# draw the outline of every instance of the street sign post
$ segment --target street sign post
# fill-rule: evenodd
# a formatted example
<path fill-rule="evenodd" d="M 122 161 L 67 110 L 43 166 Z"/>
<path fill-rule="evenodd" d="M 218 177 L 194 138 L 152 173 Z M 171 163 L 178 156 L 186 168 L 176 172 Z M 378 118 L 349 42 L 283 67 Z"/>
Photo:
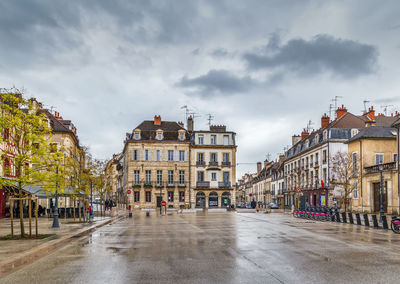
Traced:
<path fill-rule="evenodd" d="M 129 195 L 131 194 L 131 190 L 129 188 L 127 191 L 128 196 Z"/>
<path fill-rule="evenodd" d="M 167 205 L 166 202 L 167 201 L 162 201 L 161 204 L 161 206 L 165 207 Z"/>

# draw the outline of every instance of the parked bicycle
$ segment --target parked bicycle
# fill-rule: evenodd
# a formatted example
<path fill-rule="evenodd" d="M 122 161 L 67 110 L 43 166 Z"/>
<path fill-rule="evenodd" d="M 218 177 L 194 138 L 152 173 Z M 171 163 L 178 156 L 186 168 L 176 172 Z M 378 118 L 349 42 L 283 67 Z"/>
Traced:
<path fill-rule="evenodd" d="M 400 217 L 394 217 L 396 216 L 392 217 L 391 224 L 391 228 L 394 233 L 400 234 Z"/>

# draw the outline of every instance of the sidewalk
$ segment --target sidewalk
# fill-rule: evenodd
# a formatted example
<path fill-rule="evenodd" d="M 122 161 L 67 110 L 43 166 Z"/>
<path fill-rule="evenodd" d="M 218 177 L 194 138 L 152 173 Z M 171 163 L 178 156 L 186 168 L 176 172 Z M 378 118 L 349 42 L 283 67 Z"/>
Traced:
<path fill-rule="evenodd" d="M 53 220 L 46 217 L 41 217 L 38 222 L 39 228 L 39 234 L 51 234 L 53 235 L 45 239 L 7 240 L 0 240 L 0 277 L 11 272 L 16 269 L 24 265 L 34 262 L 34 261 L 51 253 L 55 250 L 67 244 L 73 239 L 89 233 L 100 227 L 115 221 L 123 217 L 128 213 L 122 210 L 117 212 L 114 217 L 94 217 L 93 222 L 87 223 L 70 223 L 74 219 L 59 219 L 60 223 L 60 229 L 55 229 L 51 228 Z M 10 218 L 5 219 L 0 219 L 0 236 L 10 235 Z M 20 234 L 19 223 L 19 219 L 14 221 L 14 235 Z M 24 219 L 25 229 L 25 233 L 29 233 L 28 219 Z M 34 222 L 32 222 L 32 235 L 35 234 Z"/>

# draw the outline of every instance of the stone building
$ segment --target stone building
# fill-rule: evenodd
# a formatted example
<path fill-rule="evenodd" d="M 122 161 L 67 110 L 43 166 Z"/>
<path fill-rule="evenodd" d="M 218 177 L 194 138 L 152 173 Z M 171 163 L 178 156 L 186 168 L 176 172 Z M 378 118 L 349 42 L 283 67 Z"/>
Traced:
<path fill-rule="evenodd" d="M 398 215 L 399 202 L 398 189 L 397 185 L 398 157 L 396 140 L 397 132 L 396 128 L 371 126 L 363 129 L 348 141 L 348 151 L 350 164 L 349 166 L 351 173 L 351 180 L 350 184 L 351 188 L 350 209 L 355 211 L 372 213 L 373 212 L 379 212 L 380 208 L 380 187 L 381 183 L 379 165 L 382 164 L 383 184 L 383 205 L 385 213 L 394 214 Z"/>
<path fill-rule="evenodd" d="M 123 177 L 122 182 L 123 191 L 128 195 L 129 204 L 134 208 L 155 208 L 160 206 L 161 201 L 166 201 L 169 208 L 184 208 L 190 206 L 189 179 L 189 154 L 190 136 L 188 132 L 181 123 L 169 121 L 162 121 L 160 116 L 155 116 L 153 121 L 144 121 L 139 125 L 133 129 L 132 133 L 127 133 L 122 154 Z"/>
<path fill-rule="evenodd" d="M 121 206 L 127 202 L 125 193 L 122 187 L 122 178 L 123 176 L 122 171 L 123 157 L 122 153 L 112 155 L 112 159 L 107 162 L 105 172 L 107 178 L 107 182 L 111 187 L 111 193 L 105 198 L 114 200 L 117 204 L 117 206 Z"/>
<path fill-rule="evenodd" d="M 196 207 L 203 208 L 222 207 L 226 207 L 232 204 L 236 204 L 235 190 L 234 186 L 236 182 L 236 150 L 235 133 L 231 131 L 226 131 L 226 126 L 220 125 L 211 125 L 209 130 L 203 130 L 195 131 L 193 128 L 193 120 L 189 116 L 188 123 L 188 130 L 192 136 L 192 142 L 190 146 L 191 156 L 191 186 L 193 189 L 193 196 Z"/>
<path fill-rule="evenodd" d="M 346 142 L 360 130 L 371 125 L 388 127 L 397 120 L 396 116 L 375 115 L 375 111 L 372 107 L 362 115 L 355 115 L 350 113 L 343 105 L 337 109 L 335 120 L 331 121 L 327 115 L 322 116 L 320 129 L 311 133 L 303 129 L 302 136 L 292 136 L 292 146 L 285 154 L 285 206 L 290 207 L 293 205 L 301 207 L 308 203 L 313 206 L 332 206 L 333 202 L 335 185 L 329 182 L 333 179 L 331 160 L 337 153 L 348 153 L 348 148 Z"/>

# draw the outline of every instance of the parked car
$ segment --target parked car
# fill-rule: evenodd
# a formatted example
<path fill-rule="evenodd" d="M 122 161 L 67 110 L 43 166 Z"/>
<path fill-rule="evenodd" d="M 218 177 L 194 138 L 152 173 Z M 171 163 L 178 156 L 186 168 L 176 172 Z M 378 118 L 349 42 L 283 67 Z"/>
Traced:
<path fill-rule="evenodd" d="M 268 208 L 273 209 L 279 209 L 279 206 L 275 203 L 272 202 L 268 204 Z"/>

